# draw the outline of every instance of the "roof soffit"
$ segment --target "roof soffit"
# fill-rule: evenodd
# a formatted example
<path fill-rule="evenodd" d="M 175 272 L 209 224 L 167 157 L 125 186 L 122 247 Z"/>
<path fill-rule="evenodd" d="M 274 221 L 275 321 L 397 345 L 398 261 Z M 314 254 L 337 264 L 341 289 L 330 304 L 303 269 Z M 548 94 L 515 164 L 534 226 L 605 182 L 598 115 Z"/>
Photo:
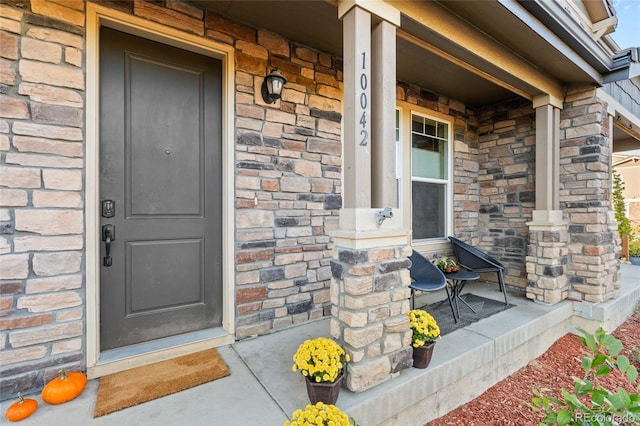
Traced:
<path fill-rule="evenodd" d="M 410 1 L 386 0 L 387 4 L 401 11 L 401 26 L 398 31 L 398 54 L 411 51 L 411 56 L 404 58 L 398 57 L 397 73 L 398 79 L 476 105 L 499 102 L 518 95 L 530 98 L 546 93 L 561 98 L 561 85 L 572 82 L 600 84 L 601 75 L 559 38 L 547 36 L 553 33 L 514 0 L 508 0 L 518 12 L 536 21 L 535 26 L 523 21 L 522 17 L 502 4 L 506 0 L 488 1 Z M 202 8 L 256 28 L 263 28 L 282 35 L 292 41 L 342 58 L 342 22 L 338 17 L 338 0 L 297 1 L 252 0 L 246 1 L 216 0 L 187 0 Z M 456 81 L 451 75 L 448 84 L 437 85 L 435 75 L 440 69 L 455 70 Z M 414 37 L 421 42 L 411 47 L 409 37 Z M 434 53 L 439 50 L 458 60 L 453 62 L 447 56 Z M 292 19 L 291 16 L 313 16 L 313 19 Z M 437 17 L 423 17 L 434 11 Z M 403 33 L 411 36 L 403 38 Z M 433 65 L 426 69 L 425 64 Z"/>
<path fill-rule="evenodd" d="M 518 89 L 517 93 L 525 92 L 531 97 L 546 93 L 558 98 L 562 98 L 562 86 L 559 80 L 538 66 L 520 56 L 516 51 L 507 47 L 456 14 L 439 2 L 388 1 L 399 9 L 403 15 L 401 30 L 425 44 L 429 44 L 442 51 L 452 55 L 474 68 L 504 81 Z M 459 5 L 463 3 L 472 7 L 477 3 L 485 4 L 490 2 L 452 2 Z M 588 79 L 583 75 L 583 81 Z"/>
<path fill-rule="evenodd" d="M 554 36 L 576 53 L 581 59 L 602 74 L 606 74 L 613 67 L 610 55 L 586 29 L 568 15 L 560 3 L 555 1 L 537 0 L 518 1 L 517 5 L 510 0 L 497 0 L 502 4 L 522 17 L 524 16 L 520 10 L 525 10 L 545 27 L 550 30 L 553 34 L 542 34 L 551 41 Z"/>
<path fill-rule="evenodd" d="M 614 11 L 612 6 L 608 0 L 575 0 L 583 6 L 587 13 L 592 23 L 596 23 L 611 17 L 615 15 Z"/>

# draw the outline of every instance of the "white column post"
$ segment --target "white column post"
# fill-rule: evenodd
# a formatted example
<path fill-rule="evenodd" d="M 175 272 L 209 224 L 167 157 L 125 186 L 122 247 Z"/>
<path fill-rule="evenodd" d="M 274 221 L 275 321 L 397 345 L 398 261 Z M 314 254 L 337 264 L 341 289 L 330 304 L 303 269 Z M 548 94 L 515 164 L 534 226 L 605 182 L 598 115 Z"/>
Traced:
<path fill-rule="evenodd" d="M 528 285 L 526 294 L 528 298 L 546 304 L 554 304 L 568 297 L 569 281 L 566 272 L 566 265 L 568 261 L 568 225 L 563 219 L 563 212 L 559 210 L 560 202 L 559 192 L 560 182 L 560 110 L 563 106 L 561 100 L 546 95 L 534 98 L 533 105 L 536 111 L 536 208 L 532 213 L 532 221 L 527 223 L 529 230 L 529 253 L 526 259 L 526 265 Z"/>
<path fill-rule="evenodd" d="M 536 111 L 536 210 L 558 210 L 559 206 L 559 114 L 559 108 L 554 105 L 552 100 L 548 95 L 542 99 L 536 98 L 534 101 L 534 107 Z"/>
<path fill-rule="evenodd" d="M 343 17 L 344 103 L 344 172 L 343 195 L 345 208 L 371 208 L 371 52 L 371 14 L 357 6 L 350 9 Z"/>
<path fill-rule="evenodd" d="M 395 126 L 396 66 L 396 26 L 383 20 L 374 28 L 372 36 L 372 66 L 375 71 L 372 78 L 372 207 L 397 207 L 396 163 Z"/>

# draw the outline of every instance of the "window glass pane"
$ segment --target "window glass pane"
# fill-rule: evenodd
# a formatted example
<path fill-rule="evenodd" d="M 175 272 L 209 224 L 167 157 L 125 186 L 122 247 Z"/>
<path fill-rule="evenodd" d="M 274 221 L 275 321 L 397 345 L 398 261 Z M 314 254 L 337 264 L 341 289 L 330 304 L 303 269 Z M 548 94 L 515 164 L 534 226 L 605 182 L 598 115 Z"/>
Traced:
<path fill-rule="evenodd" d="M 413 208 L 412 217 L 413 239 L 444 238 L 445 234 L 446 220 L 445 215 L 446 213 L 445 208 L 446 204 L 445 199 L 446 185 L 413 181 L 412 184 L 412 206 Z"/>
<path fill-rule="evenodd" d="M 448 175 L 448 124 L 440 122 L 416 115 L 412 115 L 412 131 L 411 135 L 412 149 L 412 175 L 415 177 L 438 179 L 447 179 Z"/>
<path fill-rule="evenodd" d="M 412 132 L 423 133 L 424 133 L 424 120 L 422 117 L 418 116 L 412 115 Z"/>

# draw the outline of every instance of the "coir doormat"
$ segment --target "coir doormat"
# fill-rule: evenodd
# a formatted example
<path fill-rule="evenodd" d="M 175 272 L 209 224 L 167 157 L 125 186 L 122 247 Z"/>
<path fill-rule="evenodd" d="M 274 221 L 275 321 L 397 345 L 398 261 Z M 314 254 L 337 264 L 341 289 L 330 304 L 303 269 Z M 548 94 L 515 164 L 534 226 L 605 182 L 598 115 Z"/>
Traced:
<path fill-rule="evenodd" d="M 101 377 L 99 383 L 94 411 L 94 418 L 143 403 L 230 375 L 230 371 L 216 349 L 210 349 L 204 351 Z"/>

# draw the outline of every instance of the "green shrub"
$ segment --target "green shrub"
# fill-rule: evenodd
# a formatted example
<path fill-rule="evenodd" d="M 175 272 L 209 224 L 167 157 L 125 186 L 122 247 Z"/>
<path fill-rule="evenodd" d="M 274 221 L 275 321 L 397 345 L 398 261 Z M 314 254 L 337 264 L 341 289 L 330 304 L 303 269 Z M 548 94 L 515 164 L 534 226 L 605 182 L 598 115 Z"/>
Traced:
<path fill-rule="evenodd" d="M 605 389 L 598 380 L 616 368 L 623 374 L 630 383 L 634 383 L 638 376 L 638 372 L 625 355 L 619 355 L 622 349 L 622 343 L 600 327 L 593 335 L 579 328 L 583 336 L 579 339 L 587 348 L 581 361 L 583 369 L 585 373 L 583 378 L 573 377 L 575 383 L 573 393 L 562 388 L 560 397 L 548 396 L 550 390 L 545 388 L 534 390 L 534 397 L 529 405 L 534 411 L 544 413 L 545 417 L 541 425 L 569 425 L 573 426 L 610 425 L 635 425 L 640 424 L 640 405 L 638 393 L 629 394 L 622 388 L 618 388 L 616 392 Z M 586 399 L 590 399 L 590 404 L 582 403 Z"/>
<path fill-rule="evenodd" d="M 636 238 L 631 238 L 629 242 L 629 256 L 635 256 L 640 257 L 640 238 L 638 237 L 634 237 Z"/>
<path fill-rule="evenodd" d="M 634 234 L 630 221 L 626 215 L 626 209 L 623 194 L 625 187 L 624 183 L 620 175 L 614 169 L 613 174 L 613 180 L 612 203 L 613 203 L 615 219 L 618 223 L 617 229 L 620 236 L 627 235 L 632 238 Z"/>

